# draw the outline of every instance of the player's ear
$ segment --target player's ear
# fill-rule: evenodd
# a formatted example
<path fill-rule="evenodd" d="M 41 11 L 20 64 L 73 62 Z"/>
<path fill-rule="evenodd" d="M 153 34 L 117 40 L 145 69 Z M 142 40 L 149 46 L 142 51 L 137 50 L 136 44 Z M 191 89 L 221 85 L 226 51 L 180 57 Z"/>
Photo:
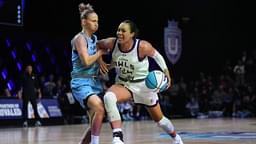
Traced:
<path fill-rule="evenodd" d="M 134 38 L 135 38 L 135 32 L 131 32 L 131 37 Z"/>

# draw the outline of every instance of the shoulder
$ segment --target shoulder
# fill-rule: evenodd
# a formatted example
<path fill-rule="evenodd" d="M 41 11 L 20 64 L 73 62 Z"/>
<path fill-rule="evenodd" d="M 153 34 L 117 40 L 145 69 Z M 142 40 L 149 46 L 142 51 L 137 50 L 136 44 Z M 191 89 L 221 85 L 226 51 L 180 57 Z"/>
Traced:
<path fill-rule="evenodd" d="M 81 40 L 81 39 L 85 40 L 84 36 L 80 33 L 79 33 L 73 38 L 76 40 Z"/>
<path fill-rule="evenodd" d="M 150 45 L 152 44 L 145 40 L 140 40 L 139 47 L 140 51 L 148 51 L 154 49 L 152 45 Z"/>
<path fill-rule="evenodd" d="M 77 40 L 77 39 L 82 37 L 82 34 L 81 33 L 77 33 L 73 38 L 72 40 Z"/>
<path fill-rule="evenodd" d="M 155 49 L 154 48 L 151 43 L 145 40 L 141 40 L 139 44 L 139 51 L 141 56 L 143 57 L 147 56 L 151 56 Z"/>
<path fill-rule="evenodd" d="M 87 44 L 87 39 L 82 35 L 84 34 L 79 33 L 75 36 L 74 36 L 73 40 L 75 44 L 76 45 Z"/>
<path fill-rule="evenodd" d="M 140 49 L 144 49 L 151 48 L 152 47 L 151 43 L 147 42 L 149 41 L 144 40 L 140 40 L 140 41 L 139 45 Z"/>

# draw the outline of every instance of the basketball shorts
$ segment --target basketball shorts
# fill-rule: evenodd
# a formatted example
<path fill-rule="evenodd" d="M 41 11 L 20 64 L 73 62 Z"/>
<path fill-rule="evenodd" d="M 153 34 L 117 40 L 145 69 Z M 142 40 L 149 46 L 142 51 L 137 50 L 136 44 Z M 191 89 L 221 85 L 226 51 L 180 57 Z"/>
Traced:
<path fill-rule="evenodd" d="M 134 103 L 138 104 L 142 104 L 148 106 L 152 106 L 156 105 L 159 99 L 158 96 L 157 92 L 156 92 L 153 90 L 146 87 L 145 82 L 144 80 L 140 82 L 125 82 L 121 80 L 118 79 L 116 83 L 119 84 L 123 85 L 132 92 L 132 96 L 133 96 Z"/>
<path fill-rule="evenodd" d="M 84 100 L 86 100 L 92 95 L 97 95 L 103 92 L 103 87 L 102 83 L 99 79 L 91 78 L 75 78 L 70 81 L 71 87 L 72 93 L 74 97 L 80 104 L 83 108 L 84 108 L 88 107 L 84 105 Z"/>

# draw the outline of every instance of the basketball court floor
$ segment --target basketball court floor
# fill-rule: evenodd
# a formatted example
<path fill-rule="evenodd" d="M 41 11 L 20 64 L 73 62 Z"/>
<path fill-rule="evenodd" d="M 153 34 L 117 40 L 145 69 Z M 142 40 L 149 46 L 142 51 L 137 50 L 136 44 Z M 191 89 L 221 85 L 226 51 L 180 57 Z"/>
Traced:
<path fill-rule="evenodd" d="M 184 144 L 256 144 L 256 119 L 173 119 L 172 121 L 181 137 L 183 138 Z M 85 129 L 87 128 L 88 124 L 77 124 L 73 125 L 63 125 L 51 126 L 31 127 L 25 128 L 21 127 L 17 128 L 0 128 L 0 144 L 78 144 L 79 141 Z M 125 136 L 125 144 L 171 144 L 169 136 L 164 133 L 153 121 L 125 121 L 123 124 L 123 128 Z M 103 126 L 100 141 L 101 144 L 111 144 L 112 135 L 110 127 L 108 123 L 104 123 Z"/>

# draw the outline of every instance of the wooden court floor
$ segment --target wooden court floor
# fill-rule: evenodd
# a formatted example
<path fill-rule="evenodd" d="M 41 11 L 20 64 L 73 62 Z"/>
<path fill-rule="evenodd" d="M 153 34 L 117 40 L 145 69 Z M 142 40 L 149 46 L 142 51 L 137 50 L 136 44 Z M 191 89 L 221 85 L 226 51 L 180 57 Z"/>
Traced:
<path fill-rule="evenodd" d="M 173 119 L 172 121 L 181 137 L 183 138 L 184 144 L 256 144 L 256 119 Z M 79 141 L 84 130 L 87 128 L 88 124 L 78 124 L 74 125 L 63 125 L 51 126 L 31 127 L 25 128 L 21 127 L 15 128 L 0 128 L 0 144 L 78 144 Z M 127 122 L 124 122 L 123 126 L 125 137 L 125 144 L 171 144 L 170 138 L 159 128 L 156 125 L 153 121 L 131 121 Z M 101 144 L 111 144 L 111 138 L 112 134 L 108 123 L 104 123 L 103 126 L 100 141 Z"/>

